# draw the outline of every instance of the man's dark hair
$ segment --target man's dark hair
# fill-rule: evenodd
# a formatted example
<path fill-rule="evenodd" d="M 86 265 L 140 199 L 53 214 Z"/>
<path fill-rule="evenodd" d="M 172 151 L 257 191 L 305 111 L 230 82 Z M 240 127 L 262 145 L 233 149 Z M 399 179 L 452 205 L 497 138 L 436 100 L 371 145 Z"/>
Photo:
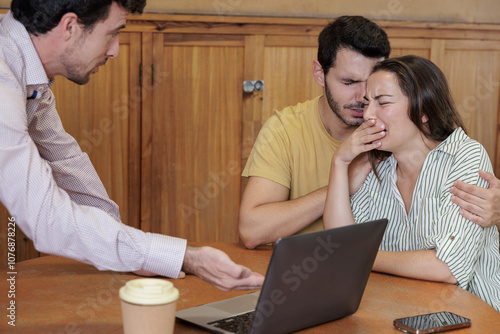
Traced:
<path fill-rule="evenodd" d="M 325 76 L 330 68 L 335 66 L 335 62 L 337 53 L 340 49 L 345 48 L 355 51 L 367 57 L 374 58 L 388 58 L 391 50 L 389 41 L 387 35 L 383 29 L 373 22 L 361 16 L 341 16 L 326 26 L 320 34 L 318 39 L 319 45 L 317 58 L 323 69 Z"/>
<path fill-rule="evenodd" d="M 146 0 L 13 0 L 11 4 L 11 10 L 15 19 L 21 22 L 26 28 L 29 33 L 35 35 L 44 34 L 51 30 L 58 25 L 62 17 L 67 13 L 75 13 L 78 17 L 78 22 L 87 30 L 92 29 L 96 23 L 104 20 L 108 17 L 111 5 L 114 2 L 131 13 L 142 13 L 146 4 Z"/>

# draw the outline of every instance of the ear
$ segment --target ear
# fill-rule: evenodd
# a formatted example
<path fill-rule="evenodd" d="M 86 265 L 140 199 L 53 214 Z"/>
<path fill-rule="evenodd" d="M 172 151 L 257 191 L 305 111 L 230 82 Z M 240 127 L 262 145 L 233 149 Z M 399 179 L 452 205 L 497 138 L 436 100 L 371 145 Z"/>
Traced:
<path fill-rule="evenodd" d="M 424 123 L 424 124 L 428 122 L 428 118 L 427 115 L 423 115 L 422 118 L 422 123 Z"/>
<path fill-rule="evenodd" d="M 67 41 L 78 34 L 79 30 L 81 30 L 80 24 L 78 22 L 78 16 L 74 13 L 69 12 L 69 13 L 64 14 L 59 23 L 58 28 L 65 41 Z"/>
<path fill-rule="evenodd" d="M 314 60 L 313 63 L 313 76 L 319 86 L 324 87 L 325 85 L 325 77 L 323 69 L 321 65 L 318 61 L 319 60 Z"/>

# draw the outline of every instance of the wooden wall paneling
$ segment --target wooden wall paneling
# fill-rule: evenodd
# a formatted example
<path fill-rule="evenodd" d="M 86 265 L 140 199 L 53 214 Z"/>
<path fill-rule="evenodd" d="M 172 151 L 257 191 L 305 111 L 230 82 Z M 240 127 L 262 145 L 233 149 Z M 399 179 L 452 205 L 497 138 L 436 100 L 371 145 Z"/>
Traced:
<path fill-rule="evenodd" d="M 280 110 L 288 106 L 311 99 L 323 94 L 323 89 L 315 81 L 313 75 L 313 62 L 317 57 L 317 45 L 311 46 L 303 46 L 297 42 L 294 46 L 291 42 L 288 46 L 281 46 L 267 45 L 265 51 L 265 64 L 264 68 L 265 72 L 264 77 L 268 85 L 264 95 L 263 115 L 262 116 L 263 121 L 267 120 L 276 110 Z"/>
<path fill-rule="evenodd" d="M 326 19 L 282 18 L 277 17 L 269 18 L 265 17 L 233 16 L 187 15 L 173 15 L 151 14 L 144 14 L 140 16 L 129 16 L 127 26 L 124 31 L 134 31 L 155 33 L 158 32 L 173 34 L 191 34 L 234 35 L 242 36 L 249 35 L 307 35 L 317 37 L 322 28 L 330 21 Z"/>
<path fill-rule="evenodd" d="M 499 129 L 500 109 L 500 79 L 499 58 L 500 46 L 499 41 L 481 40 L 463 40 L 453 41 L 449 40 L 446 44 L 447 55 L 452 63 L 447 64 L 448 69 L 446 73 L 449 78 L 451 87 L 456 99 L 456 103 L 465 120 L 469 135 L 485 146 L 491 159 L 496 176 L 500 176 L 500 142 Z M 467 73 L 466 76 L 459 77 L 456 73 Z M 455 80 L 466 80 L 461 82 Z"/>
<path fill-rule="evenodd" d="M 128 183 L 129 187 L 128 198 L 128 217 L 127 224 L 140 229 L 141 213 L 141 121 L 142 99 L 141 76 L 141 71 L 140 66 L 142 58 L 142 37 L 140 33 L 130 33 L 130 47 L 129 78 L 128 101 L 122 100 L 122 107 L 125 112 L 128 105 L 129 132 L 128 145 L 129 149 L 128 162 L 129 169 L 128 174 Z"/>
<path fill-rule="evenodd" d="M 165 52 L 165 38 L 171 37 L 181 43 L 186 40 L 183 35 L 170 36 L 170 34 L 159 33 L 154 35 L 153 54 L 153 65 L 156 71 L 162 78 L 155 87 L 151 115 L 153 122 L 151 132 L 151 150 L 153 155 L 152 170 L 152 183 L 151 188 L 153 208 L 151 213 L 152 231 L 178 237 L 183 234 L 179 226 L 181 222 L 177 220 L 176 207 L 176 200 L 178 193 L 176 182 L 176 173 L 175 168 L 176 162 L 171 160 L 177 144 L 176 125 L 175 121 L 170 121 L 168 115 L 174 107 L 170 104 L 174 101 L 172 94 L 177 87 L 173 81 L 173 73 L 178 64 L 173 63 L 172 53 Z"/>
<path fill-rule="evenodd" d="M 237 241 L 236 225 L 239 203 L 241 162 L 243 56 L 244 52 L 243 36 L 238 44 L 233 36 L 229 36 L 226 44 L 221 36 L 206 35 L 201 38 L 170 38 L 169 34 L 164 34 L 162 59 L 155 59 L 155 65 L 162 69 L 164 79 L 154 91 L 152 139 L 152 198 L 159 199 L 152 215 L 152 231 L 185 238 L 191 241 Z M 210 47 L 206 43 L 211 37 L 214 41 Z M 155 41 L 155 47 L 160 47 Z"/>
<path fill-rule="evenodd" d="M 177 192 L 175 183 L 176 177 L 169 166 L 171 155 L 168 149 L 177 147 L 175 132 L 176 126 L 175 122 L 166 121 L 165 116 L 170 110 L 170 102 L 173 101 L 171 94 L 173 87 L 175 90 L 175 83 L 171 81 L 174 69 L 179 64 L 175 64 L 171 58 L 165 59 L 171 55 L 165 53 L 165 45 L 164 41 L 168 34 L 156 33 L 153 38 L 153 48 L 154 88 L 152 92 L 153 103 L 151 113 L 152 126 L 151 127 L 151 152 L 152 156 L 151 173 L 152 182 L 151 185 L 151 201 L 152 205 L 151 218 L 151 232 L 163 233 L 174 236 L 179 236 L 178 223 L 175 206 Z M 169 66 L 165 66 L 165 60 Z"/>
<path fill-rule="evenodd" d="M 266 35 L 265 44 L 266 47 L 276 47 L 280 46 L 287 47 L 296 46 L 294 47 L 317 48 L 318 44 L 318 40 L 319 30 L 318 35 L 302 35 L 298 34 L 292 35 Z"/>
<path fill-rule="evenodd" d="M 391 49 L 391 57 L 397 57 L 411 54 L 420 56 L 430 60 L 431 41 L 427 39 L 417 38 L 398 38 L 390 37 Z"/>
<path fill-rule="evenodd" d="M 459 40 L 490 40 L 494 41 L 499 39 L 500 25 L 472 24 L 460 24 L 436 22 L 387 21 L 376 21 L 387 33 L 390 38 L 417 38 L 436 39 Z"/>
<path fill-rule="evenodd" d="M 259 92 L 243 93 L 243 81 L 241 84 L 241 90 L 243 99 L 242 120 L 242 154 L 241 167 L 243 169 L 262 125 L 263 100 L 263 96 L 269 88 L 269 83 L 265 79 L 264 73 L 265 55 L 264 49 L 265 45 L 265 36 L 261 35 L 255 36 L 245 36 L 244 71 L 243 76 L 243 80 L 264 80 L 264 90 Z M 241 189 L 243 192 L 247 180 L 243 178 L 241 179 L 242 185 Z"/>
<path fill-rule="evenodd" d="M 435 64 L 441 69 L 443 69 L 446 61 L 446 40 L 438 39 L 432 39 L 431 42 L 430 56 L 430 60 Z"/>
<path fill-rule="evenodd" d="M 129 16 L 125 31 L 202 34 L 227 34 L 250 35 L 309 36 L 317 37 L 325 25 L 333 19 L 321 18 L 296 18 L 274 17 L 232 16 L 208 15 L 149 14 L 144 14 L 140 16 L 133 15 Z M 468 40 L 499 40 L 500 24 L 482 24 L 439 22 L 374 20 L 388 33 L 390 38 L 414 38 Z"/>
<path fill-rule="evenodd" d="M 153 90 L 147 89 L 145 83 L 152 83 L 154 44 L 152 33 L 142 33 L 142 45 L 141 50 L 142 52 L 141 73 L 141 154 L 141 219 L 140 226 L 143 231 L 152 232 L 152 213 L 153 209 L 152 196 L 152 161 L 153 157 L 152 152 L 153 100 Z"/>
<path fill-rule="evenodd" d="M 472 49 L 464 50 L 447 50 L 445 64 L 443 70 L 448 79 L 457 107 L 463 119 L 469 135 L 480 142 L 486 149 L 493 164 L 497 161 L 498 116 L 499 108 L 498 103 L 499 99 L 500 79 L 500 50 L 486 50 L 480 51 Z M 500 176 L 500 169 L 496 168 L 496 174 Z"/>

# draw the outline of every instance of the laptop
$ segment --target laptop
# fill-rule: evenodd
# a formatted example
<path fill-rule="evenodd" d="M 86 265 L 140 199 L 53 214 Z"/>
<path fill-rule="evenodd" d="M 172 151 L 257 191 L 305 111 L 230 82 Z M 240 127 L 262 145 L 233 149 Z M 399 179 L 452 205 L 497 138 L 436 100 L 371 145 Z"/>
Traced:
<path fill-rule="evenodd" d="M 388 221 L 384 219 L 343 227 L 281 238 L 275 244 L 262 289 L 256 292 L 175 312 L 176 318 L 215 333 L 288 333 L 317 325 L 350 315 L 357 311 Z"/>

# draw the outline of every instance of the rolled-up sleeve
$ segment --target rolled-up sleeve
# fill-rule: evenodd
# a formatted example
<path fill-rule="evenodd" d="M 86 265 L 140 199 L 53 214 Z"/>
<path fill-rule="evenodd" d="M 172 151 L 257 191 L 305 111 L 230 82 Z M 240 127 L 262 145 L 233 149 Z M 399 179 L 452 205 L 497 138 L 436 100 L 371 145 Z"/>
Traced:
<path fill-rule="evenodd" d="M 450 191 L 451 185 L 455 180 L 460 180 L 469 184 L 487 188 L 487 182 L 479 177 L 478 170 L 492 171 L 492 166 L 483 147 L 473 141 L 462 146 L 461 151 L 455 157 L 449 173 L 449 179 L 447 180 L 440 196 L 439 215 L 435 222 L 434 233 L 429 235 L 436 246 L 437 256 L 440 260 L 446 263 L 462 288 L 468 289 L 469 283 L 473 278 L 479 258 L 485 249 L 485 238 L 488 231 L 461 216 L 459 212 L 460 208 L 451 201 L 452 195 Z"/>

